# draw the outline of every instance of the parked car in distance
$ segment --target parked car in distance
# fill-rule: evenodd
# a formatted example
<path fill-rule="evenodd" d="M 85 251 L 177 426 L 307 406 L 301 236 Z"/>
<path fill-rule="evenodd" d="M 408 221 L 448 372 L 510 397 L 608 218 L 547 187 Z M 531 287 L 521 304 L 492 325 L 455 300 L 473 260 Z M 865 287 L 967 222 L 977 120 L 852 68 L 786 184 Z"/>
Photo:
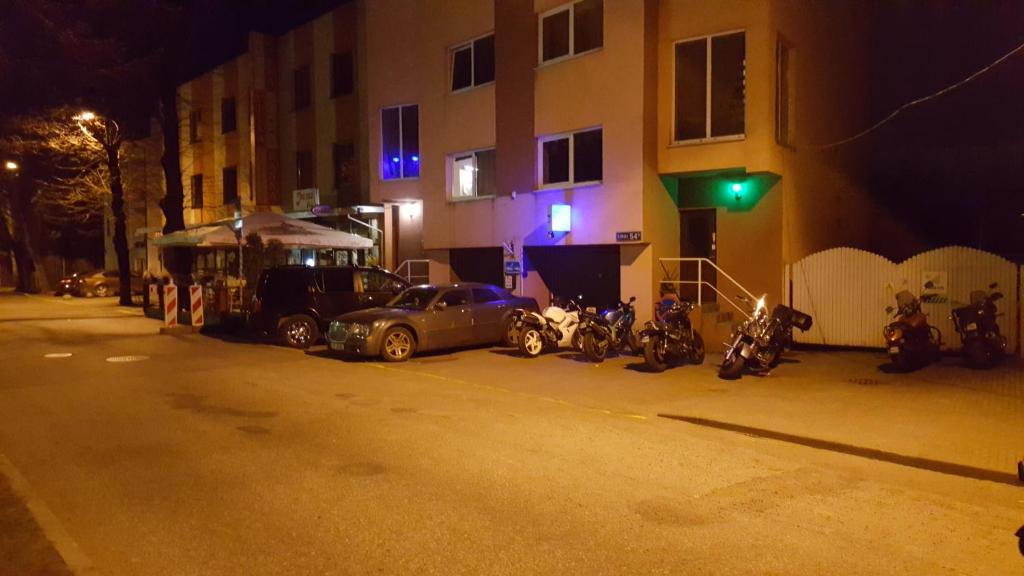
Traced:
<path fill-rule="evenodd" d="M 380 305 L 390 300 L 410 284 L 404 279 L 379 268 L 348 266 L 330 267 L 280 266 L 265 270 L 259 278 L 252 304 L 251 327 L 258 332 L 275 337 L 283 344 L 295 348 L 305 348 L 317 342 L 330 320 L 341 314 Z"/>
<path fill-rule="evenodd" d="M 102 270 L 78 275 L 78 281 L 71 288 L 71 294 L 76 296 L 93 297 L 102 297 L 120 295 L 120 279 L 118 270 Z M 142 278 L 133 274 L 130 276 L 131 292 L 142 294 L 143 286 Z"/>
<path fill-rule="evenodd" d="M 73 273 L 62 278 L 55 289 L 54 294 L 56 296 L 73 295 L 79 292 L 77 286 L 81 283 L 85 276 L 93 274 L 93 272 L 84 272 L 82 273 Z"/>
<path fill-rule="evenodd" d="M 417 352 L 499 342 L 508 329 L 512 312 L 517 308 L 538 311 L 536 299 L 514 296 L 505 290 L 489 284 L 473 283 L 460 283 L 449 285 L 423 285 L 411 287 L 383 306 L 342 315 L 330 324 L 327 334 L 328 348 L 333 351 L 365 356 L 379 356 L 390 362 L 405 361 Z"/>

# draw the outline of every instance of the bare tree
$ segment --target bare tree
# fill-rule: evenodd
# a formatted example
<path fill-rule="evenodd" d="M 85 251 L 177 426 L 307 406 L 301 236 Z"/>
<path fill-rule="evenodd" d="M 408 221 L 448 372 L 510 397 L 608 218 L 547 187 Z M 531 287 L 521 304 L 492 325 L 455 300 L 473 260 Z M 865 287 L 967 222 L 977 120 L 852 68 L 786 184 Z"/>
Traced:
<path fill-rule="evenodd" d="M 127 241 L 124 187 L 121 168 L 122 152 L 125 136 L 116 120 L 86 111 L 77 112 L 63 106 L 38 116 L 21 117 L 17 122 L 15 134 L 9 138 L 9 146 L 19 151 L 22 157 L 33 156 L 49 165 L 49 173 L 37 181 L 39 192 L 36 197 L 36 207 L 47 210 L 50 219 L 67 223 L 102 217 L 103 203 L 108 200 L 114 220 L 113 242 L 118 264 L 120 304 L 130 305 L 131 299 L 129 246 Z"/>

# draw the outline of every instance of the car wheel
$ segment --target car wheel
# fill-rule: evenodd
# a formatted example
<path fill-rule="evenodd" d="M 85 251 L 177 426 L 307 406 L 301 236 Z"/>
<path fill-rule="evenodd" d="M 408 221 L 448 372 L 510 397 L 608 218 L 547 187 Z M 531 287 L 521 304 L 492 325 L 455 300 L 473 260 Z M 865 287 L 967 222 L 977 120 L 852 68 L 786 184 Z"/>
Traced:
<path fill-rule="evenodd" d="M 384 335 L 381 347 L 381 355 L 384 360 L 390 362 L 400 362 L 408 360 L 414 352 L 415 345 L 415 341 L 409 330 L 399 327 L 389 329 Z"/>
<path fill-rule="evenodd" d="M 505 321 L 502 333 L 501 346 L 506 347 L 513 348 L 518 346 L 519 330 L 517 330 L 514 318 L 510 317 Z"/>
<path fill-rule="evenodd" d="M 109 287 L 105 284 L 100 283 L 93 290 L 94 295 L 98 297 L 104 297 L 108 296 L 110 292 Z"/>
<path fill-rule="evenodd" d="M 279 325 L 278 334 L 282 344 L 293 348 L 302 349 L 307 348 L 313 344 L 319 339 L 320 333 L 319 328 L 315 320 L 309 316 L 303 314 L 299 314 L 284 318 Z"/>
<path fill-rule="evenodd" d="M 521 331 L 518 339 L 520 352 L 525 356 L 529 358 L 537 357 L 543 351 L 544 345 L 543 335 L 534 327 L 528 326 Z"/>

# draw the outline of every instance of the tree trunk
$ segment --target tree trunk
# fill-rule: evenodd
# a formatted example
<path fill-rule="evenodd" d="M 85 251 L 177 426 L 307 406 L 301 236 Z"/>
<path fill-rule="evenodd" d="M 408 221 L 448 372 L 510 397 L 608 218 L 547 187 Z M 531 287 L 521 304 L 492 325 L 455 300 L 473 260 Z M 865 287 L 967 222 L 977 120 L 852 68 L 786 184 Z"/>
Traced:
<path fill-rule="evenodd" d="M 119 161 L 120 142 L 105 145 L 107 156 L 107 166 L 110 180 L 111 202 L 111 208 L 115 223 L 113 242 L 118 264 L 119 276 L 119 304 L 128 306 L 132 304 L 130 258 L 126 230 L 126 221 L 124 195 L 121 171 Z"/>
<path fill-rule="evenodd" d="M 161 160 L 165 178 L 165 195 L 159 203 L 165 219 L 163 230 L 165 234 L 184 229 L 184 190 L 181 173 L 180 156 L 180 128 L 177 105 L 177 87 L 172 83 L 166 83 L 161 90 L 160 97 L 161 118 L 163 138 L 163 154 Z M 190 271 L 190 256 L 188 248 L 163 248 L 163 264 L 180 285 Z"/>
<path fill-rule="evenodd" d="M 26 293 L 39 293 L 39 286 L 36 280 L 36 268 L 34 260 L 34 253 L 26 224 L 30 216 L 25 206 L 25 192 L 21 181 L 22 175 L 15 175 L 15 181 L 9 190 L 9 212 L 0 207 L 0 239 L 11 247 L 16 269 L 16 291 Z M 6 222 L 9 213 L 10 222 Z"/>

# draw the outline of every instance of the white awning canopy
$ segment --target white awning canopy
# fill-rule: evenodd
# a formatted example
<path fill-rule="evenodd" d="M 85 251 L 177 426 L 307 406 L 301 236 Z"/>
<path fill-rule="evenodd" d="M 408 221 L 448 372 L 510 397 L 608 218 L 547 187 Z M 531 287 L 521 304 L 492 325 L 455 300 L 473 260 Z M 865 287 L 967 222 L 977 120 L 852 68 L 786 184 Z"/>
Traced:
<path fill-rule="evenodd" d="M 266 243 L 275 240 L 288 248 L 337 249 L 367 249 L 373 246 L 372 240 L 353 234 L 271 212 L 259 212 L 241 218 L 241 234 L 243 241 L 246 236 L 255 233 Z M 175 232 L 156 238 L 155 244 L 162 247 L 176 246 L 181 247 L 237 247 L 238 243 L 231 227 L 237 223 L 233 219 L 223 223 Z"/>

